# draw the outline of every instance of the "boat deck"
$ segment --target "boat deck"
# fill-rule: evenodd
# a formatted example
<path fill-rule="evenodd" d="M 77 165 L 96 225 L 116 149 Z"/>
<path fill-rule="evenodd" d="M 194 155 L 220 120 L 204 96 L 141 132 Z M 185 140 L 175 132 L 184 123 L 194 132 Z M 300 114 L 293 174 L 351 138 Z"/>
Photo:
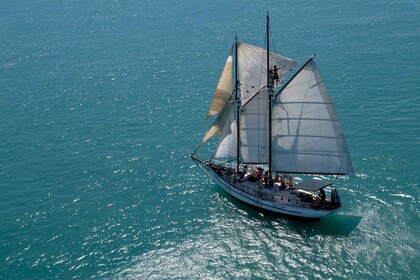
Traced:
<path fill-rule="evenodd" d="M 239 180 L 237 178 L 233 178 L 233 173 L 229 170 L 221 174 L 223 179 L 228 182 L 232 186 L 239 190 L 257 198 L 280 205 L 287 205 L 297 207 L 330 210 L 336 208 L 332 205 L 331 200 L 321 200 L 317 194 L 311 193 L 304 190 L 299 190 L 298 186 L 282 190 L 277 186 L 268 186 L 251 181 L 246 178 Z"/>

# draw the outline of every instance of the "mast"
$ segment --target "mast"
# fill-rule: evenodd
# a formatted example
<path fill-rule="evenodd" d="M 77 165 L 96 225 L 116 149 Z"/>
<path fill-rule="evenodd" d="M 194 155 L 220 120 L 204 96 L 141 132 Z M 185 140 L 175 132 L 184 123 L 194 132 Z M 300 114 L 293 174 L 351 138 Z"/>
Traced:
<path fill-rule="evenodd" d="M 236 120 L 236 125 L 237 129 L 236 134 L 237 143 L 236 158 L 236 169 L 239 173 L 240 145 L 240 129 L 239 124 L 240 126 L 239 113 L 239 106 L 240 102 L 238 92 L 238 83 L 239 85 L 238 78 L 238 38 L 236 34 L 235 39 L 235 100 Z"/>
<path fill-rule="evenodd" d="M 273 90 L 271 82 L 272 77 L 269 58 L 270 57 L 269 52 L 269 16 L 267 11 L 266 24 L 266 40 L 267 62 L 267 81 L 269 110 L 269 117 L 268 115 L 269 121 L 269 128 L 268 126 L 269 134 L 268 138 L 269 144 L 269 149 L 268 154 L 269 152 L 268 173 L 268 178 L 270 178 L 270 182 L 271 182 L 272 174 L 272 94 Z"/>

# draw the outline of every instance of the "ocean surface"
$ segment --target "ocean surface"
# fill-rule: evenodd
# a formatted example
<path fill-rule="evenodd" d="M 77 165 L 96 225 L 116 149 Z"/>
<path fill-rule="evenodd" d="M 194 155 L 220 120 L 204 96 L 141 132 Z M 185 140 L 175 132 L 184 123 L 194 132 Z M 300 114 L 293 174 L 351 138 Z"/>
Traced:
<path fill-rule="evenodd" d="M 0 8 L 0 279 L 361 279 L 420 279 L 420 2 L 407 0 L 301 1 L 180 1 L 158 0 L 142 1 L 94 0 L 90 1 L 2 0 Z M 206 116 L 211 97 L 236 33 L 241 41 L 264 46 L 266 11 L 271 16 L 271 29 L 276 51 L 301 63 L 315 53 L 316 61 L 336 105 L 356 172 L 355 176 L 338 179 L 337 184 L 344 205 L 338 214 L 327 219 L 311 221 L 277 215 L 248 206 L 230 197 L 204 175 L 189 157 L 211 122 Z"/>

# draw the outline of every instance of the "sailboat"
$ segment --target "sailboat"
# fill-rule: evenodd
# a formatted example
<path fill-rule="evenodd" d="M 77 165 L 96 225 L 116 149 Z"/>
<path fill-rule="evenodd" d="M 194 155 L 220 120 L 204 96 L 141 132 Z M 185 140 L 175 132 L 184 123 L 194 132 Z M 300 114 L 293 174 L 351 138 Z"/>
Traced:
<path fill-rule="evenodd" d="M 237 37 L 226 62 L 212 100 L 208 114 L 209 118 L 216 118 L 191 156 L 195 163 L 218 185 L 230 195 L 248 204 L 271 211 L 288 215 L 310 218 L 323 218 L 336 213 L 341 207 L 341 199 L 330 177 L 346 176 L 354 173 L 346 142 L 335 107 L 314 60 L 315 54 L 297 69 L 298 63 L 291 59 L 270 51 L 270 20 L 267 14 L 266 29 L 266 44 L 264 48 L 238 41 Z M 219 137 L 210 158 L 205 160 L 197 155 L 201 147 L 217 136 Z"/>

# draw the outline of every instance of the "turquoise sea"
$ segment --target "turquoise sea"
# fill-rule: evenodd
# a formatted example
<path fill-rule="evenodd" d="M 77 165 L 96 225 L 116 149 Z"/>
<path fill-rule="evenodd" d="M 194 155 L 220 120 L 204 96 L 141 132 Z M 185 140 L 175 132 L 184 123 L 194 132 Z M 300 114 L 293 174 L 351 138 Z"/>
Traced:
<path fill-rule="evenodd" d="M 0 279 L 361 279 L 420 279 L 420 2 L 416 0 L 322 1 L 240 1 L 98 0 L 82 1 L 32 0 L 1 0 L 0 9 Z M 275 50 L 302 63 L 313 54 L 336 105 L 357 175 L 337 180 L 343 209 L 335 217 L 312 221 L 281 216 L 250 207 L 230 197 L 206 177 L 189 157 L 210 123 L 206 116 L 212 94 L 236 33 L 241 41 L 264 46 L 266 11 L 270 13 Z"/>

